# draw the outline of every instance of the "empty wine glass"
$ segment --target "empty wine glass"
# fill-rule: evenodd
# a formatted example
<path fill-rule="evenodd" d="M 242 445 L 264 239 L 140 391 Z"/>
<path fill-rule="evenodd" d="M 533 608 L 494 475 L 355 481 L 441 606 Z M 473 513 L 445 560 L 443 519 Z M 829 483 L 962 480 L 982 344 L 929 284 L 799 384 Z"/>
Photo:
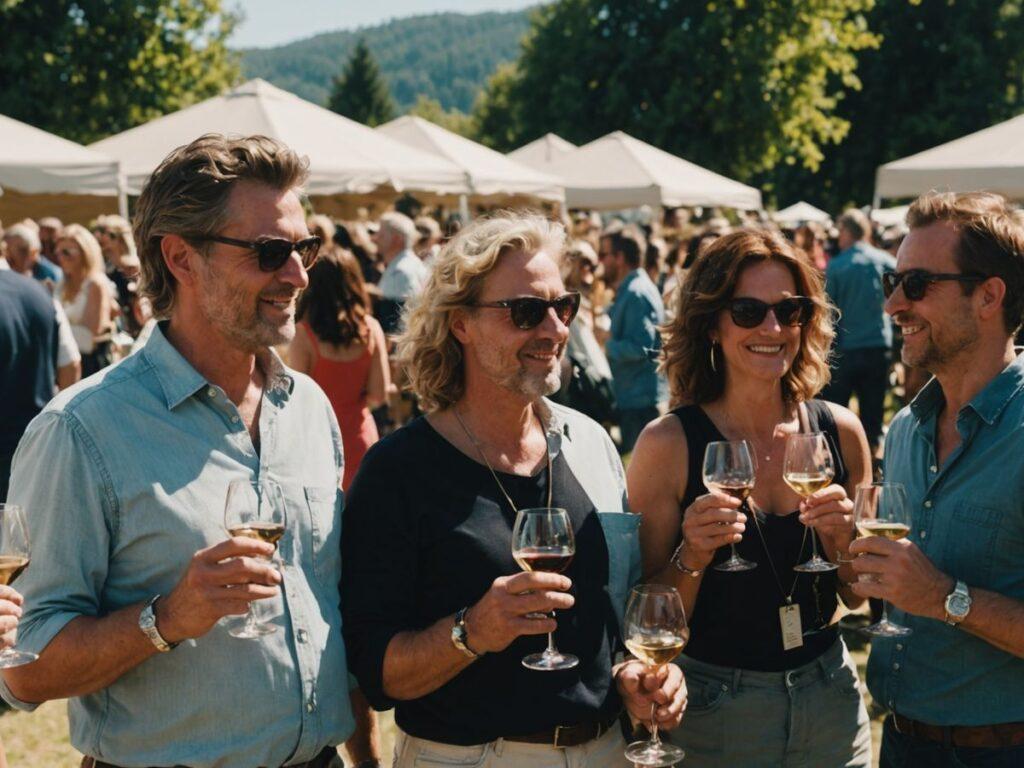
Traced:
<path fill-rule="evenodd" d="M 19 575 L 24 572 L 30 563 L 31 551 L 24 511 L 21 506 L 13 504 L 0 504 L 0 584 L 11 585 Z M 39 658 L 37 654 L 12 648 L 6 648 L 0 652 L 0 668 L 7 668 L 19 666 L 35 661 Z"/>
<path fill-rule="evenodd" d="M 881 482 L 863 486 L 857 489 L 854 508 L 855 523 L 858 531 L 863 537 L 880 536 L 895 541 L 907 537 L 911 531 L 909 507 L 905 488 L 902 484 Z M 868 635 L 879 637 L 899 637 L 911 634 L 912 629 L 891 622 L 888 617 L 886 604 L 883 600 L 881 620 L 861 630 Z"/>
<path fill-rule="evenodd" d="M 513 530 L 512 545 L 513 557 L 524 571 L 562 573 L 570 566 L 575 554 L 575 542 L 571 522 L 566 510 L 559 508 L 529 508 L 518 511 Z M 555 646 L 552 631 L 548 636 L 548 646 L 543 652 L 526 656 L 521 662 L 526 668 L 539 671 L 546 671 L 570 669 L 578 665 L 579 661 L 576 656 L 561 653 Z"/>
<path fill-rule="evenodd" d="M 230 535 L 254 538 L 273 544 L 275 549 L 285 530 L 285 504 L 282 490 L 277 483 L 267 480 L 260 482 L 242 479 L 232 481 L 229 486 L 225 503 L 224 524 Z M 263 610 L 259 605 L 263 600 L 250 601 L 244 624 L 229 627 L 229 633 L 235 637 L 251 639 L 277 631 L 277 627 L 257 617 L 257 611 Z M 274 558 L 260 558 L 270 562 Z"/>
<path fill-rule="evenodd" d="M 748 499 L 754 487 L 756 470 L 753 454 L 747 441 L 715 441 L 708 443 L 705 451 L 703 465 L 703 479 L 706 487 L 720 491 L 741 501 L 741 509 L 749 518 L 752 513 L 749 508 Z M 736 545 L 731 543 L 731 557 L 713 567 L 717 570 L 728 572 L 746 571 L 756 568 L 756 564 L 739 556 L 736 550 Z"/>
<path fill-rule="evenodd" d="M 631 592 L 624 618 L 625 646 L 651 669 L 656 669 L 668 663 L 682 652 L 690 636 L 681 597 L 673 587 L 654 584 L 637 586 Z M 651 736 L 649 740 L 634 742 L 627 747 L 625 754 L 627 759 L 637 765 L 656 767 L 670 766 L 680 761 L 685 755 L 684 750 L 672 744 L 660 741 L 655 715 L 656 705 L 652 703 L 651 714 Z"/>
<path fill-rule="evenodd" d="M 825 436 L 822 432 L 791 434 L 787 440 L 783 472 L 784 481 L 799 495 L 805 499 L 829 485 L 832 481 L 835 472 L 832 454 Z M 818 573 L 836 570 L 838 565 L 821 558 L 818 552 L 816 532 L 809 530 L 812 543 L 812 556 L 808 561 L 794 566 L 794 570 L 800 572 Z"/>

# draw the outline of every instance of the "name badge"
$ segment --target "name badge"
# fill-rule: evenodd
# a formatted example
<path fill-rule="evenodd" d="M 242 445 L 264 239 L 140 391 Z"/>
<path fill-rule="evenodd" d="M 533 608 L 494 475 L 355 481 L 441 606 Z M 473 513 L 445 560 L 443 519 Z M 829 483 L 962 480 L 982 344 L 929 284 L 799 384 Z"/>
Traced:
<path fill-rule="evenodd" d="M 793 604 L 789 604 L 779 608 L 779 616 L 784 650 L 789 650 L 803 646 L 803 636 L 801 619 L 799 605 Z"/>

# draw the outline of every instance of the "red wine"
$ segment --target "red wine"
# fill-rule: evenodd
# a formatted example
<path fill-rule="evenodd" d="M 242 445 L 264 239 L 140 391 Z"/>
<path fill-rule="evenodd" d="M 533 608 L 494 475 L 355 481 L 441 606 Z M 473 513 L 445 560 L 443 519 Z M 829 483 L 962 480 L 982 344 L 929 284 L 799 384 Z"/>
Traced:
<path fill-rule="evenodd" d="M 524 571 L 561 573 L 568 568 L 574 557 L 574 549 L 567 547 L 559 546 L 551 547 L 527 547 L 513 552 L 513 557 Z"/>

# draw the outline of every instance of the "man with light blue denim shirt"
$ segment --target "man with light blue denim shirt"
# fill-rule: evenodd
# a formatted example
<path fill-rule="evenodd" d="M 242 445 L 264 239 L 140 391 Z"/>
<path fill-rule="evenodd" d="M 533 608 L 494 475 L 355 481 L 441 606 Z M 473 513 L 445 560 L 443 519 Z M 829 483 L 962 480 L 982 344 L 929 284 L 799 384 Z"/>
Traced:
<path fill-rule="evenodd" d="M 18 641 L 41 656 L 34 665 L 4 670 L 5 698 L 24 709 L 47 699 L 69 697 L 72 744 L 86 755 L 83 766 L 171 766 L 236 768 L 340 765 L 335 746 L 351 737 L 353 722 L 338 600 L 342 453 L 340 433 L 328 400 L 310 379 L 285 368 L 271 348 L 294 337 L 295 299 L 320 244 L 309 236 L 296 190 L 306 176 L 306 163 L 288 149 L 264 137 L 233 139 L 210 135 L 172 152 L 154 173 L 138 201 L 135 226 L 145 289 L 162 321 L 138 353 L 60 394 L 30 425 L 15 456 L 10 499 L 26 508 L 34 551 L 32 565 L 19 580 L 26 606 Z M 274 480 L 284 491 L 286 530 L 279 543 L 280 569 L 256 558 L 273 554 L 273 544 L 227 534 L 223 524 L 227 485 L 233 479 Z M 258 639 L 235 639 L 221 620 L 245 613 L 254 599 L 268 601 L 274 631 Z"/>
<path fill-rule="evenodd" d="M 1024 315 L 1024 233 L 1003 198 L 988 193 L 928 194 L 913 203 L 907 217 L 910 232 L 899 249 L 896 272 L 885 276 L 886 310 L 903 330 L 902 362 L 929 370 L 935 377 L 893 421 L 885 443 L 885 479 L 905 485 L 912 518 L 911 534 L 901 542 L 872 537 L 853 543 L 854 569 L 862 575 L 852 589 L 862 596 L 886 599 L 893 605 L 891 620 L 912 630 L 907 636 L 873 639 L 867 681 L 874 698 L 892 711 L 884 726 L 880 765 L 884 768 L 1007 768 L 1024 764 L 1024 453 L 1020 448 L 1024 425 L 1024 358 L 1016 357 L 1012 341 Z"/>

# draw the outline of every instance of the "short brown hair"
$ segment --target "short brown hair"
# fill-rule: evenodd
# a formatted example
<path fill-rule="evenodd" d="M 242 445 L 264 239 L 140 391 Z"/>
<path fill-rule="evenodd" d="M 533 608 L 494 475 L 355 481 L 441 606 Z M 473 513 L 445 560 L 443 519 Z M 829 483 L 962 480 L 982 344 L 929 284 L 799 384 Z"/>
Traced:
<path fill-rule="evenodd" d="M 799 351 L 782 381 L 784 396 L 793 401 L 809 400 L 819 392 L 829 380 L 828 354 L 833 337 L 832 312 L 825 295 L 822 278 L 797 252 L 792 245 L 775 232 L 758 229 L 742 229 L 714 239 L 702 250 L 677 293 L 675 317 L 662 330 L 664 339 L 663 368 L 668 378 L 674 403 L 706 403 L 717 399 L 724 392 L 724 376 L 710 367 L 711 332 L 716 328 L 721 312 L 727 308 L 743 270 L 756 263 L 777 262 L 788 268 L 793 277 L 798 294 L 812 298 L 815 306 L 811 319 L 803 329 Z"/>
<path fill-rule="evenodd" d="M 950 224 L 959 234 L 958 246 L 953 253 L 959 271 L 1002 279 L 1006 287 L 1003 308 L 1004 325 L 1009 334 L 1014 334 L 1021 325 L 1024 318 L 1024 230 L 1005 198 L 997 194 L 981 192 L 962 193 L 930 193 L 921 196 L 911 205 L 906 217 L 908 227 L 912 230 L 940 222 Z M 977 284 L 962 284 L 964 294 L 970 293 Z"/>
<path fill-rule="evenodd" d="M 201 238 L 216 234 L 226 223 L 228 198 L 236 183 L 240 181 L 259 182 L 281 190 L 300 188 L 308 176 L 308 162 L 283 144 L 264 136 L 230 138 L 217 134 L 206 134 L 187 145 L 173 150 L 159 165 L 147 182 L 137 203 L 134 220 L 134 233 L 141 265 L 140 292 L 151 299 L 155 316 L 166 317 L 174 306 L 175 280 L 165 264 L 161 249 L 162 236 L 172 234 L 181 236 L 202 253 L 207 253 Z"/>

